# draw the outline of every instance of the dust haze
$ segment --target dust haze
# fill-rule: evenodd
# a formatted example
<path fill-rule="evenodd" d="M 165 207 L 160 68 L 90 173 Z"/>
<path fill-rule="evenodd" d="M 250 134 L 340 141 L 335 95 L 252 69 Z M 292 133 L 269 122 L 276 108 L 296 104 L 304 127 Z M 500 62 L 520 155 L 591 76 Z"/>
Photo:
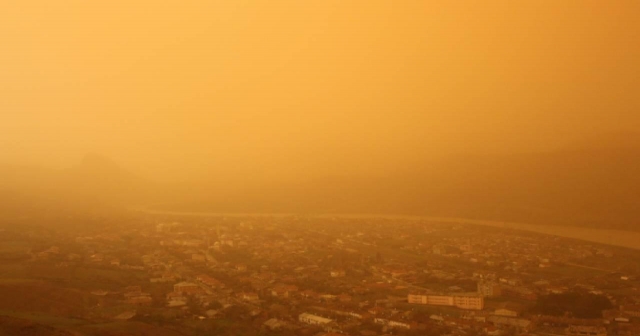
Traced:
<path fill-rule="evenodd" d="M 339 0 L 0 0 L 0 336 L 220 335 L 225 336 L 638 336 L 640 329 L 640 0 L 529 1 Z"/>
<path fill-rule="evenodd" d="M 627 226 L 628 215 L 638 204 L 637 179 L 640 91 L 639 5 L 631 0 L 612 3 L 539 1 L 510 6 L 505 2 L 455 3 L 365 1 L 279 2 L 115 1 L 109 3 L 26 1 L 2 3 L 0 13 L 0 158 L 4 190 L 58 200 L 71 196 L 86 201 L 87 194 L 101 201 L 164 206 L 178 209 L 227 211 L 400 213 L 471 216 L 475 218 L 590 222 L 613 218 Z"/>

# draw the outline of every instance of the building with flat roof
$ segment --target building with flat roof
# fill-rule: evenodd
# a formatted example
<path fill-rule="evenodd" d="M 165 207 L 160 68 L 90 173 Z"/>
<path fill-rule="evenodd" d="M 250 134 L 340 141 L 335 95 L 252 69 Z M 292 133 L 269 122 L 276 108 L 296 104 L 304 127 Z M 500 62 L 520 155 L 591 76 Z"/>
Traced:
<path fill-rule="evenodd" d="M 409 294 L 407 299 L 408 303 L 429 305 L 448 306 L 453 306 L 461 309 L 474 310 L 480 310 L 484 309 L 484 298 L 478 295 L 470 295 L 466 294 L 460 295 L 415 295 Z"/>
<path fill-rule="evenodd" d="M 500 296 L 501 294 L 501 289 L 499 284 L 495 282 L 491 281 L 480 281 L 477 285 L 477 290 L 478 294 L 484 297 L 493 297 Z"/>
<path fill-rule="evenodd" d="M 392 328 L 411 329 L 411 324 L 395 321 L 379 318 L 374 318 L 374 323 Z"/>
<path fill-rule="evenodd" d="M 607 336 L 607 332 L 604 327 L 586 326 L 570 325 L 566 330 L 566 335 L 585 336 Z"/>
<path fill-rule="evenodd" d="M 299 315 L 299 320 L 300 322 L 312 325 L 317 325 L 324 326 L 330 324 L 335 321 L 331 319 L 326 318 L 319 316 L 307 313 L 303 313 Z"/>
<path fill-rule="evenodd" d="M 179 293 L 194 294 L 198 294 L 202 292 L 202 290 L 197 284 L 186 282 L 181 282 L 179 283 L 174 285 L 174 292 Z"/>

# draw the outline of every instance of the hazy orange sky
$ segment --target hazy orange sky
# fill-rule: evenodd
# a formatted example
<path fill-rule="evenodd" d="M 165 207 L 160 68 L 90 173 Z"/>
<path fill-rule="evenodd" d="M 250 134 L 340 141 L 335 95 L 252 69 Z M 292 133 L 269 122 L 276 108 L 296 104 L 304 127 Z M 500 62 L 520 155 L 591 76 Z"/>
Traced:
<path fill-rule="evenodd" d="M 590 133 L 640 129 L 640 1 L 343 1 L 274 1 L 23 0 L 0 2 L 0 161 L 43 164 L 61 167 L 75 164 L 86 152 L 99 152 L 144 175 L 159 179 L 181 179 L 210 175 L 234 177 L 256 173 L 266 178 L 389 171 L 414 164 L 422 159 L 463 152 L 478 153 L 527 151 L 556 148 Z"/>

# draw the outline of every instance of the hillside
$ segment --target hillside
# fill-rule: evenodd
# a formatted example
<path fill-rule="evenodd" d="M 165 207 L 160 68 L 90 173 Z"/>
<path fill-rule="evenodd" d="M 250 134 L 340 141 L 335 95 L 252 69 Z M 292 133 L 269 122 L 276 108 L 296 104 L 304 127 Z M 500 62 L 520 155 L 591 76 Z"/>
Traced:
<path fill-rule="evenodd" d="M 0 165 L 0 209 L 5 210 L 7 215 L 27 213 L 31 215 L 51 211 L 79 211 L 83 212 L 98 211 L 108 208 L 126 206 L 152 198 L 155 193 L 153 184 L 125 170 L 107 158 L 94 154 L 86 156 L 80 163 L 67 169 L 52 169 L 32 166 Z"/>

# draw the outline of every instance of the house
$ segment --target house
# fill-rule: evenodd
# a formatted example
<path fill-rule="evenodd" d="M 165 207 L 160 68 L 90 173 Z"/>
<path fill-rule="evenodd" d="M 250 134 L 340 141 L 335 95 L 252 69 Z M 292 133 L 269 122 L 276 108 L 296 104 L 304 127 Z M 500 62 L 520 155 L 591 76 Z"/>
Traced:
<path fill-rule="evenodd" d="M 188 282 L 181 282 L 179 283 L 174 285 L 174 292 L 178 293 L 191 294 L 199 294 L 203 292 L 203 290 L 196 284 Z"/>
<path fill-rule="evenodd" d="M 259 297 L 258 294 L 250 292 L 251 293 L 248 293 L 244 292 L 246 293 L 241 293 L 240 296 L 241 299 L 247 301 L 259 301 Z"/>
<path fill-rule="evenodd" d="M 137 314 L 135 310 L 133 311 L 127 311 L 120 314 L 114 317 L 115 320 L 128 320 L 136 316 Z"/>
<path fill-rule="evenodd" d="M 320 298 L 321 299 L 327 301 L 332 301 L 336 299 L 337 299 L 337 297 L 336 295 L 328 294 L 323 294 L 319 296 Z"/>
<path fill-rule="evenodd" d="M 167 300 L 179 299 L 183 299 L 186 300 L 186 296 L 182 293 L 176 292 L 171 292 L 166 295 Z"/>
<path fill-rule="evenodd" d="M 170 307 L 176 307 L 185 306 L 187 303 L 187 298 L 184 294 L 177 292 L 171 292 L 166 295 L 167 300 L 168 302 L 167 306 Z"/>
<path fill-rule="evenodd" d="M 135 297 L 145 295 L 149 295 L 148 293 L 138 292 L 126 292 L 125 294 L 124 292 L 124 297 L 127 298 Z"/>
<path fill-rule="evenodd" d="M 273 318 L 264 322 L 263 325 L 265 327 L 272 331 L 280 329 L 284 327 L 286 323 L 275 318 Z"/>
<path fill-rule="evenodd" d="M 500 316 L 513 317 L 517 317 L 522 313 L 523 309 L 521 306 L 514 304 L 510 303 L 506 303 L 495 309 L 494 314 L 495 315 Z"/>
<path fill-rule="evenodd" d="M 224 288 L 225 286 L 223 283 L 216 279 L 212 277 L 205 275 L 200 275 L 196 277 L 196 280 L 203 284 L 212 288 Z"/>
<path fill-rule="evenodd" d="M 307 313 L 303 313 L 299 315 L 299 321 L 306 324 L 315 325 L 326 326 L 334 322 L 332 319 L 330 319 L 315 315 Z"/>
<path fill-rule="evenodd" d="M 104 256 L 102 254 L 96 253 L 98 254 L 95 254 L 90 257 L 92 262 L 99 263 L 104 259 Z"/>
<path fill-rule="evenodd" d="M 626 316 L 636 317 L 640 317 L 640 305 L 620 305 L 619 310 Z"/>
<path fill-rule="evenodd" d="M 210 309 L 206 311 L 205 314 L 208 318 L 213 318 L 219 315 L 219 311 L 218 310 Z"/>
<path fill-rule="evenodd" d="M 101 296 L 105 296 L 110 293 L 109 292 L 104 290 L 95 290 L 91 292 L 92 295 Z"/>
<path fill-rule="evenodd" d="M 389 320 L 380 318 L 374 318 L 374 323 L 392 328 L 409 329 L 412 327 L 409 324 L 396 321 Z"/>
<path fill-rule="evenodd" d="M 367 310 L 370 314 L 375 315 L 380 315 L 384 313 L 384 308 L 383 308 L 379 306 L 375 306 Z"/>
<path fill-rule="evenodd" d="M 495 325 L 500 326 L 508 326 L 515 327 L 521 329 L 528 329 L 532 322 L 526 319 L 509 317 L 499 316 L 491 316 L 487 318 L 487 321 Z"/>
<path fill-rule="evenodd" d="M 290 294 L 289 295 L 289 291 L 286 286 L 278 286 L 271 289 L 271 295 L 275 297 L 279 297 L 288 298 Z"/>
<path fill-rule="evenodd" d="M 151 305 L 152 301 L 152 297 L 147 294 L 142 294 L 144 295 L 132 296 L 134 297 L 130 297 L 125 301 L 129 304 L 140 305 Z"/>
<path fill-rule="evenodd" d="M 492 281 L 482 281 L 477 283 L 477 291 L 479 295 L 486 297 L 493 297 L 500 296 L 501 294 L 501 290 L 500 285 Z"/>
<path fill-rule="evenodd" d="M 312 290 L 305 290 L 301 292 L 301 296 L 305 298 L 312 299 L 317 299 L 319 296 L 320 295 L 316 292 Z"/>
<path fill-rule="evenodd" d="M 547 286 L 547 292 L 550 293 L 556 294 L 560 294 L 564 293 L 568 291 L 568 287 L 560 286 Z"/>
<path fill-rule="evenodd" d="M 570 325 L 566 330 L 566 335 L 573 336 L 607 336 L 607 332 L 604 327 L 586 326 Z"/>

